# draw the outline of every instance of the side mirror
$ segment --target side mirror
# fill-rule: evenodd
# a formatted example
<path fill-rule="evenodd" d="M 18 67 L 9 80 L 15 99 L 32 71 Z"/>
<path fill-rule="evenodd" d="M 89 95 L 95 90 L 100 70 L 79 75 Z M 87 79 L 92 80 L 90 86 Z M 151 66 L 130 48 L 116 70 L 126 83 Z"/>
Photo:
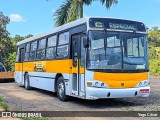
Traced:
<path fill-rule="evenodd" d="M 87 36 L 84 36 L 83 39 L 83 44 L 84 48 L 89 48 L 89 40 Z"/>

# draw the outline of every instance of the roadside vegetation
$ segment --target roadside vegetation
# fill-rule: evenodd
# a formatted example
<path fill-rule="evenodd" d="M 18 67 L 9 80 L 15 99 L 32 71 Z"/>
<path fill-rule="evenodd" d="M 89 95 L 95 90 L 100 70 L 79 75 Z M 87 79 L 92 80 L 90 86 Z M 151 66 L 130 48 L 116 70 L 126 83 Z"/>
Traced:
<path fill-rule="evenodd" d="M 159 31 L 158 27 L 153 27 L 153 28 L 149 30 L 148 36 L 149 52 L 149 58 L 150 72 L 152 76 L 160 76 L 160 29 Z"/>
<path fill-rule="evenodd" d="M 2 96 L 0 96 L 0 109 L 4 111 L 9 111 L 9 107 L 5 101 L 4 100 Z M 45 117 L 41 118 L 22 118 L 22 120 L 49 120 L 49 118 Z"/>
<path fill-rule="evenodd" d="M 9 107 L 4 100 L 3 97 L 0 96 L 0 108 L 4 110 L 4 111 L 8 111 L 9 109 Z"/>

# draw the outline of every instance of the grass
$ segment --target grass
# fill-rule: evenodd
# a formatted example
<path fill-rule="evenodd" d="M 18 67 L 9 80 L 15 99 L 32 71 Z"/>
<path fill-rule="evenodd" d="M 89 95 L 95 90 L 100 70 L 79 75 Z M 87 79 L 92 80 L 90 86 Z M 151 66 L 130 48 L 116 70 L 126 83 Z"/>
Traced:
<path fill-rule="evenodd" d="M 3 110 L 4 108 L 4 111 L 9 111 L 9 107 L 4 100 L 3 97 L 0 96 L 0 106 Z"/>
<path fill-rule="evenodd" d="M 128 111 L 133 111 L 135 110 L 127 106 L 126 107 L 122 107 L 123 110 Z"/>
<path fill-rule="evenodd" d="M 160 112 L 160 108 L 157 108 L 157 112 Z"/>

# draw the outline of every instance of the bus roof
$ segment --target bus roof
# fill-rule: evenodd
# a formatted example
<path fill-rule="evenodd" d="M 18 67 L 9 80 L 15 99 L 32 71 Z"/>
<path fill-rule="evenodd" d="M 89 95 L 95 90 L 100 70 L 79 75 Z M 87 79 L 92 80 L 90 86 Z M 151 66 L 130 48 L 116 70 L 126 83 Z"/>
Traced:
<path fill-rule="evenodd" d="M 83 17 L 85 18 L 81 18 L 72 22 L 65 24 L 61 26 L 57 27 L 50 31 L 42 33 L 38 35 L 36 35 L 27 39 L 21 41 L 17 43 L 17 47 L 18 46 L 27 42 L 31 42 L 30 41 L 38 39 L 49 35 L 55 33 L 68 29 L 74 27 L 78 25 L 83 24 L 90 21 L 88 20 L 91 18 L 104 18 L 108 19 L 106 18 L 110 19 L 125 20 L 136 22 L 140 22 L 139 21 L 129 20 L 130 19 L 117 18 L 103 17 Z"/>
<path fill-rule="evenodd" d="M 54 33 L 62 31 L 66 29 L 68 29 L 72 27 L 74 27 L 80 24 L 86 23 L 88 18 L 82 18 L 80 19 L 79 19 L 69 23 L 63 25 L 55 28 L 53 30 L 43 33 L 42 33 L 38 35 L 36 35 L 27 39 L 24 40 L 17 43 L 17 45 L 20 45 L 27 42 L 37 39 L 41 38 Z"/>

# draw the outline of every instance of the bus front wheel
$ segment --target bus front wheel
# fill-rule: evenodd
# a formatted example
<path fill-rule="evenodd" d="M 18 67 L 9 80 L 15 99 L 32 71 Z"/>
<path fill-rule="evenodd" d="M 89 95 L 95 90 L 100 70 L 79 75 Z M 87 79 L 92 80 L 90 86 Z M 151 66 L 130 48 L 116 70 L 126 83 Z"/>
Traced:
<path fill-rule="evenodd" d="M 68 97 L 65 93 L 65 83 L 63 77 L 59 77 L 57 83 L 57 96 L 59 100 L 64 102 L 64 101 L 68 100 Z"/>
<path fill-rule="evenodd" d="M 29 77 L 28 73 L 25 74 L 24 85 L 27 90 L 31 89 L 30 85 L 29 84 Z"/>

